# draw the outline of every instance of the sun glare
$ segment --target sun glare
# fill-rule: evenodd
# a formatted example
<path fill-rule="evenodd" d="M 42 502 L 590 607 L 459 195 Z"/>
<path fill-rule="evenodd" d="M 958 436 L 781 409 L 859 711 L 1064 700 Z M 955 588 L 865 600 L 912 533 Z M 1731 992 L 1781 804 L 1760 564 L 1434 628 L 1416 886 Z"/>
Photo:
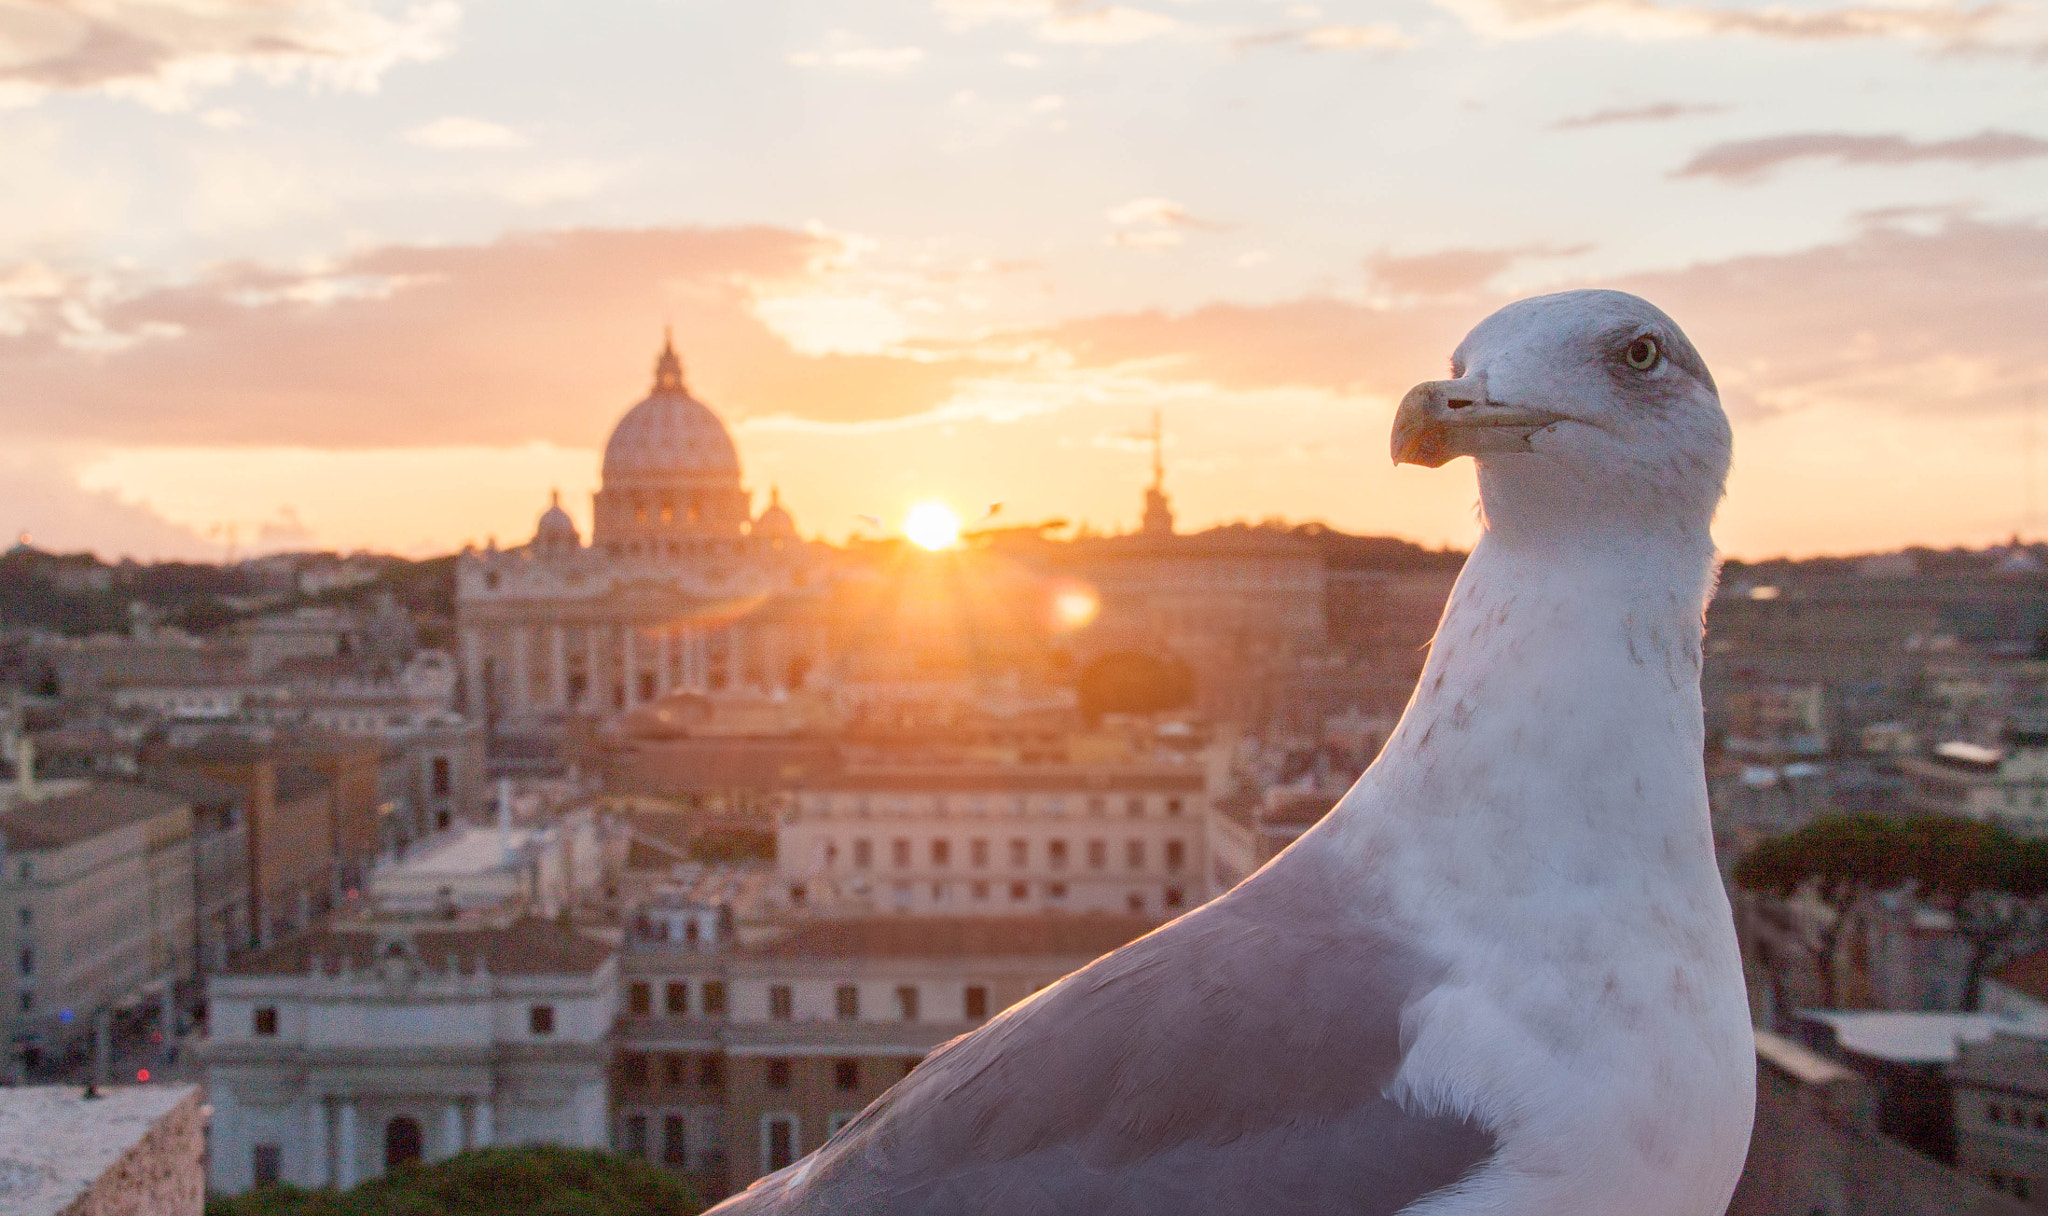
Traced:
<path fill-rule="evenodd" d="M 915 544 L 928 550 L 936 551 L 950 547 L 958 541 L 961 527 L 960 517 L 943 502 L 927 501 L 913 506 L 904 520 L 903 533 Z"/>
<path fill-rule="evenodd" d="M 1077 630 L 1091 623 L 1101 608 L 1099 597 L 1092 587 L 1076 582 L 1064 582 L 1055 590 L 1051 600 L 1052 616 L 1057 627 L 1064 630 Z"/>

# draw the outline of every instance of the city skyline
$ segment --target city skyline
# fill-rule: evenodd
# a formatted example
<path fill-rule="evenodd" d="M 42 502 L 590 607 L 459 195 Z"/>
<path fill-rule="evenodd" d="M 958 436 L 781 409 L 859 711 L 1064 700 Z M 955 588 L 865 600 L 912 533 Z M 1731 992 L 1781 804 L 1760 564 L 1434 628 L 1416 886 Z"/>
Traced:
<path fill-rule="evenodd" d="M 663 325 L 673 325 L 690 385 L 731 427 L 757 510 L 775 487 L 805 533 L 841 540 L 868 514 L 897 526 L 915 502 L 940 499 L 971 520 L 999 501 L 1006 521 L 1065 517 L 1101 530 L 1136 527 L 1152 411 L 1166 413 L 1169 491 L 1184 529 L 1271 516 L 1465 546 L 1476 532 L 1471 479 L 1390 468 L 1385 432 L 1401 390 L 1435 374 L 1463 331 L 1509 297 L 1595 283 L 1636 290 L 1669 310 L 1706 354 L 1737 426 L 1737 464 L 1718 537 L 1739 558 L 1994 542 L 2036 526 L 2034 393 L 2048 349 L 2027 318 L 2048 269 L 2037 6 L 1660 6 L 1615 0 L 1317 5 L 1220 0 L 1098 5 L 1049 0 L 611 6 L 599 21 L 558 6 L 341 3 L 225 14 L 187 2 L 0 19 L 0 136 L 17 186 L 0 205 L 1 525 L 52 546 L 151 557 L 313 547 L 424 553 L 526 538 L 554 488 L 585 531 L 604 436 L 645 387 Z"/>

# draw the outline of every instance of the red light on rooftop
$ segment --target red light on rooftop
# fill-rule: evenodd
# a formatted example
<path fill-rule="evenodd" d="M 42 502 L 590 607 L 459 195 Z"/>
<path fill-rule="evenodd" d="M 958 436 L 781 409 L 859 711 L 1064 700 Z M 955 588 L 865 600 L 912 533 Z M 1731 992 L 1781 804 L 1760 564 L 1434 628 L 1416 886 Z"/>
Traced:
<path fill-rule="evenodd" d="M 150 1073 L 147 1068 L 137 1070 L 136 1079 L 139 1082 L 148 1082 L 150 1078 Z"/>

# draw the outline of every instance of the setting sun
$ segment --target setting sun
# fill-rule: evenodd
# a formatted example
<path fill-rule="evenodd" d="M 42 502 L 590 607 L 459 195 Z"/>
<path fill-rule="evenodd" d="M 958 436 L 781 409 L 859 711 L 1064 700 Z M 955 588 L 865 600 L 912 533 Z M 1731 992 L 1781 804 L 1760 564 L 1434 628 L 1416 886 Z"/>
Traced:
<path fill-rule="evenodd" d="M 904 520 L 903 533 L 915 544 L 926 549 L 936 551 L 950 547 L 958 541 L 961 527 L 960 517 L 943 502 L 927 501 L 913 506 Z"/>

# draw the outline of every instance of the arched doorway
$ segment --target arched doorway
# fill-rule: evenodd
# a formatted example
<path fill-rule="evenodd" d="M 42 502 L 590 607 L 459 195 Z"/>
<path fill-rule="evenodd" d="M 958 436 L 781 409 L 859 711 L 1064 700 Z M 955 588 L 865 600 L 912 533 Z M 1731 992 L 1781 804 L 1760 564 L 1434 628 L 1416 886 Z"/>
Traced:
<path fill-rule="evenodd" d="M 423 1155 L 423 1132 L 420 1123 L 408 1116 L 401 1115 L 390 1119 L 385 1130 L 385 1167 L 387 1172 L 420 1162 Z"/>

